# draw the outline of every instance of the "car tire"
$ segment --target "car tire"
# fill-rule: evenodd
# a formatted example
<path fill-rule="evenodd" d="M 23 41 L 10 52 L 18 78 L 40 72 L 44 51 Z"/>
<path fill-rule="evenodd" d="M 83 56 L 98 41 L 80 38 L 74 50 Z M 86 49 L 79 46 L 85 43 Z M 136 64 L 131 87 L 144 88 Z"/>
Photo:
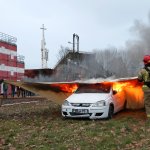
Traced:
<path fill-rule="evenodd" d="M 114 107 L 115 106 L 111 105 L 109 107 L 108 115 L 108 119 L 112 119 L 114 112 Z"/>

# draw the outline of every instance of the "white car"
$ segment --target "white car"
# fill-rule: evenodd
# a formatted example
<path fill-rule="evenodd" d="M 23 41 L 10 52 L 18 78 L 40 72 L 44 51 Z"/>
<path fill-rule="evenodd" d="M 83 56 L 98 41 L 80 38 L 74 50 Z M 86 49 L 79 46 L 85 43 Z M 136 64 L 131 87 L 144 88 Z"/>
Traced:
<path fill-rule="evenodd" d="M 125 99 L 123 93 L 124 92 L 120 92 L 114 91 L 111 85 L 99 84 L 87 85 L 89 84 L 83 84 L 85 85 L 81 85 L 76 91 L 76 92 L 66 99 L 62 105 L 62 116 L 66 118 L 68 117 L 75 118 L 86 117 L 92 119 L 108 118 L 111 119 L 114 113 L 115 113 L 125 108 Z"/>

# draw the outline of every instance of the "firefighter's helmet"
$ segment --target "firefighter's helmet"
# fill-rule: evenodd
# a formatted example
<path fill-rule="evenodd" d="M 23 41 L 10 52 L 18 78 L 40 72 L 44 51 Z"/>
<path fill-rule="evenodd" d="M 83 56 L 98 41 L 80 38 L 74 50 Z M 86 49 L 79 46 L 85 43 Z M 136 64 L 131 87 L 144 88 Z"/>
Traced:
<path fill-rule="evenodd" d="M 150 64 L 150 55 L 145 55 L 143 59 L 144 64 L 147 65 L 145 64 Z"/>

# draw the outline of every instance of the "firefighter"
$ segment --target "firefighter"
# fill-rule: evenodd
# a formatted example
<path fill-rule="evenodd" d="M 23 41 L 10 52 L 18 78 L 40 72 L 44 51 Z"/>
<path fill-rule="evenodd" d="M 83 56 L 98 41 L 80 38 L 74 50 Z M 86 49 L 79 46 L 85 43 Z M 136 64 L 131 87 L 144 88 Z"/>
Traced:
<path fill-rule="evenodd" d="M 145 55 L 143 60 L 144 64 L 144 68 L 140 70 L 139 74 L 138 75 L 138 79 L 139 81 L 144 83 L 144 84 L 150 88 L 150 55 Z"/>
<path fill-rule="evenodd" d="M 144 64 L 144 68 L 140 70 L 140 71 L 138 75 L 138 79 L 139 81 L 145 83 L 143 84 L 150 88 L 150 55 L 145 55 L 143 59 Z M 149 98 L 150 100 L 150 95 L 149 90 L 144 90 L 144 98 L 145 108 L 148 120 L 150 121 L 150 102 Z"/>

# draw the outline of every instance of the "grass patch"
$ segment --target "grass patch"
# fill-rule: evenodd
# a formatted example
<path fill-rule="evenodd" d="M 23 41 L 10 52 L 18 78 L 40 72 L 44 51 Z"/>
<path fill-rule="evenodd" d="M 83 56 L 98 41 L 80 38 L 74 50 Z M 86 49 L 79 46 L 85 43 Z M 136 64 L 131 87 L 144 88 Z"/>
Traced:
<path fill-rule="evenodd" d="M 60 106 L 54 104 L 50 102 L 40 102 L 36 104 L 22 104 L 18 106 L 9 106 L 0 108 L 0 149 L 8 149 L 12 148 L 21 149 L 45 150 L 50 149 L 59 149 L 63 150 L 72 149 L 76 149 L 80 150 L 85 149 L 110 149 L 114 150 L 119 149 L 142 149 L 148 147 L 150 143 L 150 121 L 145 122 L 145 121 L 135 118 L 127 116 L 119 119 L 105 120 L 99 120 L 91 121 L 93 120 L 75 119 L 62 119 L 60 111 Z"/>

